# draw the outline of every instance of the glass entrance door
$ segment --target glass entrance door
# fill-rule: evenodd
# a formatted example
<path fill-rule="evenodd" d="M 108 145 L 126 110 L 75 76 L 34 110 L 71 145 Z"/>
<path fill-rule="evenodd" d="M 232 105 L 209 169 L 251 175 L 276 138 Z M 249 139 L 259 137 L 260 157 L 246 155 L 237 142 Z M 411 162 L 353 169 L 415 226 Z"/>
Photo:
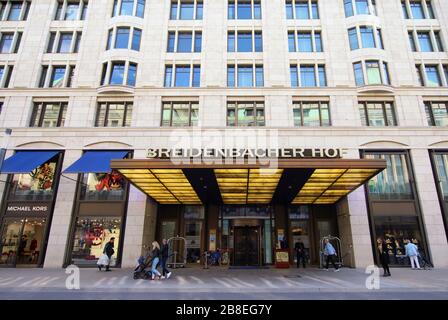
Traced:
<path fill-rule="evenodd" d="M 233 265 L 238 266 L 256 266 L 260 265 L 260 228 L 256 226 L 246 226 L 242 227 L 234 226 L 234 261 Z"/>

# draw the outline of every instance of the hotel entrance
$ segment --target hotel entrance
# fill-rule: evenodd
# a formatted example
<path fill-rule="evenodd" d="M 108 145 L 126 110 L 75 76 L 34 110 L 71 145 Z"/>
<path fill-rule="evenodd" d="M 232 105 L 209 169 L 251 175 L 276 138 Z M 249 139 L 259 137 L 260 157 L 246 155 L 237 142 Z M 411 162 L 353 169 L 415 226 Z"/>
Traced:
<path fill-rule="evenodd" d="M 233 266 L 260 266 L 260 227 L 254 226 L 236 226 L 233 228 L 234 240 L 234 253 Z"/>

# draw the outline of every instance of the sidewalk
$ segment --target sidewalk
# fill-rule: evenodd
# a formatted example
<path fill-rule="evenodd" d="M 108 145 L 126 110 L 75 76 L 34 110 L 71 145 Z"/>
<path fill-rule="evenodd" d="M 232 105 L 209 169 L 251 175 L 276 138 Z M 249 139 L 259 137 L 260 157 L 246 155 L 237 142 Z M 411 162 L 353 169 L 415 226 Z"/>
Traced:
<path fill-rule="evenodd" d="M 67 290 L 66 285 L 67 275 L 64 269 L 0 269 L 0 299 L 171 299 L 405 299 L 448 299 L 448 269 L 421 270 L 401 269 L 391 269 L 392 277 L 379 277 L 380 289 L 370 290 L 366 288 L 366 281 L 369 275 L 359 269 L 343 269 L 337 273 L 314 268 L 302 269 L 284 269 L 230 270 L 226 268 L 213 267 L 209 269 L 189 268 L 172 270 L 174 275 L 168 280 L 134 280 L 132 277 L 133 269 L 115 269 L 111 272 L 100 272 L 96 269 L 80 269 L 80 290 Z"/>

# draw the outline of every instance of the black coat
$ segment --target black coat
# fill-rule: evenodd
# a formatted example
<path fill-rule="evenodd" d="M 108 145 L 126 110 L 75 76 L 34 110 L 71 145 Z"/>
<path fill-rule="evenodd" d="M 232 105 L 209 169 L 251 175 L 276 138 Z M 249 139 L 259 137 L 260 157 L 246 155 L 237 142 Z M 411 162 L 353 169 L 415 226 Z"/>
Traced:
<path fill-rule="evenodd" d="M 160 258 L 160 250 L 158 248 L 154 248 L 156 249 L 153 249 L 151 253 L 152 259 L 152 260 L 156 258 Z"/>
<path fill-rule="evenodd" d="M 115 251 L 114 250 L 114 245 L 112 243 L 108 242 L 105 247 L 103 251 L 103 253 L 107 255 L 110 259 L 112 255 L 113 255 Z"/>
<path fill-rule="evenodd" d="M 383 265 L 388 265 L 389 263 L 389 256 L 388 251 L 387 244 L 383 243 L 381 249 L 382 249 L 381 251 L 378 247 L 379 259 L 380 257 L 380 263 Z"/>
<path fill-rule="evenodd" d="M 161 255 L 163 259 L 164 259 L 168 258 L 169 254 L 169 251 L 168 244 L 162 244 L 161 249 Z"/>

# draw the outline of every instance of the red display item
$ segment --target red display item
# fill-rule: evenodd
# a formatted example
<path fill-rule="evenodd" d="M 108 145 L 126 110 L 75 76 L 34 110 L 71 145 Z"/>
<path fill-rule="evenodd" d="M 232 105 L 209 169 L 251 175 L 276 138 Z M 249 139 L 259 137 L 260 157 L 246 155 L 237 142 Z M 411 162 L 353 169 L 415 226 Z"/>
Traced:
<path fill-rule="evenodd" d="M 276 249 L 275 252 L 275 264 L 276 268 L 288 268 L 290 267 L 289 258 L 289 250 L 285 249 Z"/>

